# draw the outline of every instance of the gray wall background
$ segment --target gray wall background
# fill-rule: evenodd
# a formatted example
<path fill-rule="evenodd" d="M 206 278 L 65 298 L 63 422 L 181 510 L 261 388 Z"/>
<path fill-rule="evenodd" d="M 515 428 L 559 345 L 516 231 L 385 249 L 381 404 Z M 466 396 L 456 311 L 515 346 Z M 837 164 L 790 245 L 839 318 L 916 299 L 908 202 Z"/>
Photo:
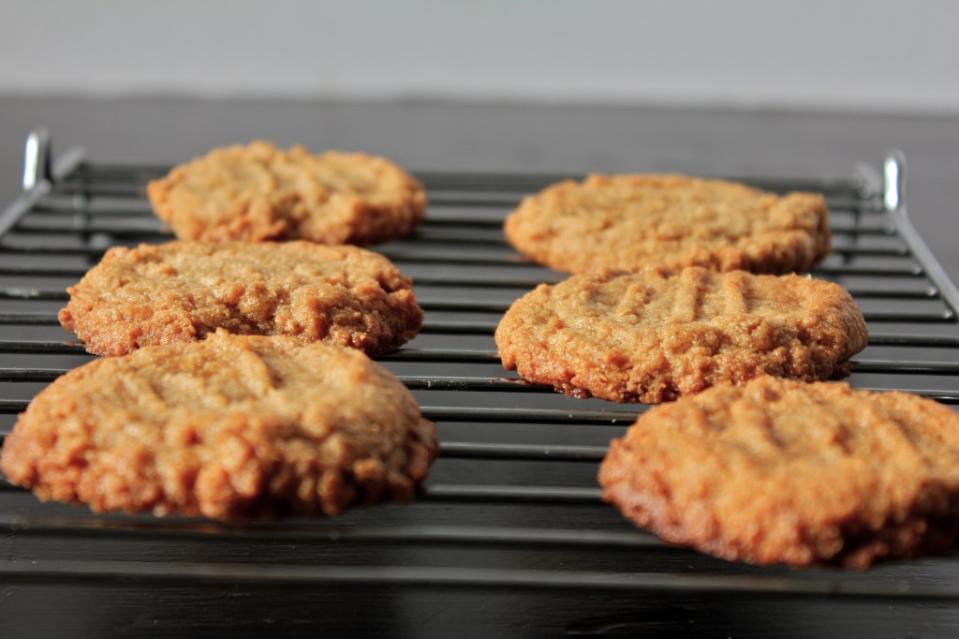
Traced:
<path fill-rule="evenodd" d="M 191 0 L 139 1 L 4 0 L 0 7 L 0 91 L 110 95 L 177 93 L 208 95 L 266 95 L 385 98 L 411 96 L 551 101 L 676 103 L 716 106 L 758 106 L 959 112 L 959 3 L 942 0 L 884 1 L 850 0 L 726 1 L 691 0 L 630 2 L 626 0 L 524 2 L 504 0 L 297 2 L 293 0 L 213 2 Z"/>

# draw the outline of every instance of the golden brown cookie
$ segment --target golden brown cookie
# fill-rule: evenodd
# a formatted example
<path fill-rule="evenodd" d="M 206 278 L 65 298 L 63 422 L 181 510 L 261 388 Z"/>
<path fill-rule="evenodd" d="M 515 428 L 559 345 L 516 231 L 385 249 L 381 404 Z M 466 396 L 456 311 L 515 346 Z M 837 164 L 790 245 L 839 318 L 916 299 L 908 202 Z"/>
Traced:
<path fill-rule="evenodd" d="M 724 180 L 709 180 L 676 175 L 592 175 L 582 182 L 564 181 L 524 199 L 518 209 L 507 218 L 504 229 L 509 242 L 528 258 L 562 272 L 579 273 L 607 268 L 631 271 L 655 264 L 677 269 L 687 266 L 699 266 L 719 271 L 742 270 L 765 273 L 804 272 L 831 250 L 828 211 L 823 197 L 814 193 L 790 193 L 782 197 Z"/>
<path fill-rule="evenodd" d="M 909 557 L 951 549 L 959 531 L 959 415 L 936 402 L 902 392 L 879 393 L 853 390 L 843 383 L 805 383 L 762 376 L 741 387 L 725 385 L 653 409 L 642 415 L 621 440 L 614 440 L 598 475 L 605 499 L 618 507 L 627 517 L 671 543 L 687 545 L 722 558 L 761 564 L 783 563 L 798 566 L 829 564 L 863 568 L 880 559 Z"/>
<path fill-rule="evenodd" d="M 656 267 L 632 273 L 611 272 L 574 276 L 556 285 L 541 285 L 515 302 L 498 325 L 495 337 L 504 368 L 517 370 L 525 380 L 552 385 L 567 394 L 579 397 L 593 396 L 613 401 L 654 403 L 697 392 L 720 382 L 740 383 L 763 374 L 811 380 L 828 379 L 846 372 L 846 360 L 866 346 L 867 332 L 864 318 L 850 295 L 837 284 L 801 276 L 754 275 L 743 271 L 717 273 L 693 266 L 675 274 Z"/>
<path fill-rule="evenodd" d="M 271 243 L 207 243 L 178 241 L 160 245 L 144 245 L 134 248 L 112 248 L 78 284 L 69 288 L 70 302 L 58 315 L 62 326 L 82 338 L 89 352 L 104 355 L 121 355 L 146 345 L 198 340 L 220 327 L 237 334 L 291 335 L 305 341 L 321 341 L 358 348 L 374 356 L 393 350 L 416 335 L 423 319 L 409 281 L 384 256 L 351 246 L 326 246 L 305 242 Z"/>
<path fill-rule="evenodd" d="M 407 173 L 386 159 L 361 153 L 333 151 L 313 155 L 298 145 L 283 151 L 268 142 L 255 141 L 247 145 L 214 149 L 206 155 L 173 169 L 167 176 L 149 183 L 147 193 L 157 216 L 169 224 L 179 239 L 217 241 L 239 240 L 250 241 L 303 239 L 328 244 L 374 244 L 406 236 L 425 215 L 426 197 L 422 186 Z"/>
<path fill-rule="evenodd" d="M 97 360 L 61 376 L 34 399 L 4 443 L 0 467 L 9 481 L 32 489 L 41 499 L 85 503 L 97 511 L 118 510 L 227 518 L 294 513 L 335 515 L 353 504 L 410 499 L 437 452 L 436 428 L 422 417 L 415 399 L 395 377 L 358 351 L 319 343 L 307 344 L 288 337 L 234 336 L 221 330 L 204 341 L 146 347 L 127 356 Z"/>

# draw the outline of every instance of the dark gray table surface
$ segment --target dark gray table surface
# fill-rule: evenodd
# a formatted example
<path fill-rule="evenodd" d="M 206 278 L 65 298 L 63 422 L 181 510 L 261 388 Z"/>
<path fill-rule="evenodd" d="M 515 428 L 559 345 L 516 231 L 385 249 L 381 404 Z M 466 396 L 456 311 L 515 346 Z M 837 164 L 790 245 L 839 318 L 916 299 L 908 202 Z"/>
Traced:
<path fill-rule="evenodd" d="M 850 175 L 859 161 L 878 166 L 886 149 L 897 147 L 905 152 L 909 165 L 909 206 L 916 224 L 952 277 L 959 275 L 959 249 L 955 240 L 959 226 L 959 118 L 938 116 L 739 111 L 594 106 L 467 104 L 407 101 L 390 103 L 275 100 L 211 100 L 163 97 L 119 99 L 0 97 L 0 200 L 9 201 L 18 189 L 22 140 L 32 126 L 47 125 L 59 150 L 82 144 L 94 160 L 176 163 L 218 145 L 262 137 L 284 144 L 301 143 L 313 148 L 336 147 L 382 153 L 413 169 L 468 169 L 492 171 L 676 171 L 783 176 L 833 177 Z"/>

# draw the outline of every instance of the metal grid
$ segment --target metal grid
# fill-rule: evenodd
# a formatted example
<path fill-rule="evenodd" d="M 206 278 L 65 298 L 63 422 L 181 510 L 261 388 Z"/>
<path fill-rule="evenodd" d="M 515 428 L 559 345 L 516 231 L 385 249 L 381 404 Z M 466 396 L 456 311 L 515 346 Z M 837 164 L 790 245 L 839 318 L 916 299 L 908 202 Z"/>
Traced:
<path fill-rule="evenodd" d="M 922 564 L 894 563 L 863 575 L 820 570 L 798 572 L 725 563 L 664 544 L 632 527 L 599 501 L 594 472 L 610 437 L 618 436 L 644 407 L 565 398 L 545 388 L 526 384 L 501 370 L 490 335 L 511 301 L 539 282 L 558 281 L 562 276 L 525 262 L 502 242 L 500 222 L 521 196 L 567 176 L 421 172 L 431 202 L 426 220 L 409 239 L 377 248 L 414 279 L 417 296 L 427 315 L 421 337 L 381 361 L 414 391 L 427 417 L 437 422 L 442 441 L 440 457 L 416 504 L 353 511 L 335 520 L 294 520 L 237 527 L 198 521 L 91 515 L 82 508 L 37 503 L 30 495 L 5 483 L 0 491 L 0 529 L 19 545 L 0 556 L 0 581 L 109 582 L 134 579 L 141 583 L 295 585 L 364 584 L 466 588 L 598 591 L 719 596 L 739 593 L 889 602 L 958 600 L 959 568 L 952 557 Z M 76 152 L 67 153 L 50 169 L 49 137 L 38 131 L 29 139 L 23 195 L 0 216 L 0 430 L 7 433 L 17 414 L 46 382 L 91 358 L 57 326 L 55 312 L 67 299 L 64 288 L 80 277 L 109 246 L 168 240 L 167 229 L 152 216 L 143 195 L 144 183 L 169 167 L 93 164 Z M 882 177 L 864 168 L 848 179 L 816 181 L 731 176 L 773 191 L 808 189 L 824 192 L 830 206 L 836 250 L 813 273 L 846 285 L 863 309 L 871 332 L 869 347 L 855 359 L 851 383 L 862 388 L 911 390 L 947 403 L 958 403 L 959 295 L 905 216 L 903 159 L 895 153 L 885 160 Z M 153 549 L 159 542 L 175 557 L 181 548 L 204 547 L 201 560 L 158 560 Z M 231 540 L 260 549 L 259 554 L 239 553 Z M 285 551 L 292 543 L 307 548 L 297 555 Z"/>

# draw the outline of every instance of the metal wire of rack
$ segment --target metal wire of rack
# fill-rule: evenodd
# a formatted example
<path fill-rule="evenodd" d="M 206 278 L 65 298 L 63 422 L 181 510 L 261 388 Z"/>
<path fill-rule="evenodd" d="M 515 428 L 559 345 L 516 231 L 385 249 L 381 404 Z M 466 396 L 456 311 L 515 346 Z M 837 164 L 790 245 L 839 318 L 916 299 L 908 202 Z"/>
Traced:
<path fill-rule="evenodd" d="M 563 277 L 526 262 L 502 242 L 501 219 L 522 195 L 569 176 L 420 172 L 431 202 L 427 219 L 409 239 L 376 248 L 414 278 L 417 296 L 428 315 L 420 338 L 381 360 L 418 396 L 426 416 L 439 424 L 441 456 L 415 505 L 358 510 L 335 520 L 300 520 L 232 526 L 199 521 L 92 515 L 83 509 L 39 502 L 5 482 L 0 490 L 0 564 L 0 583 L 152 584 L 185 585 L 440 587 L 456 590 L 598 592 L 720 598 L 735 595 L 872 602 L 876 605 L 959 601 L 959 568 L 952 557 L 932 561 L 934 578 L 928 565 L 894 564 L 865 575 L 819 570 L 800 572 L 728 564 L 669 546 L 631 527 L 600 501 L 594 471 L 610 437 L 619 435 L 645 407 L 565 398 L 543 387 L 527 384 L 501 369 L 490 337 L 500 315 L 516 297 L 538 283 Z M 23 194 L 0 215 L 0 429 L 5 433 L 41 386 L 90 358 L 57 324 L 55 311 L 67 299 L 64 288 L 81 276 L 112 245 L 169 240 L 167 228 L 152 216 L 143 195 L 144 183 L 170 167 L 92 163 L 73 151 L 52 162 L 49 138 L 42 130 L 29 136 Z M 830 206 L 835 250 L 813 273 L 846 285 L 862 307 L 871 331 L 869 347 L 854 360 L 851 382 L 861 388 L 910 390 L 946 403 L 959 405 L 959 293 L 915 231 L 905 211 L 903 158 L 893 153 L 884 161 L 882 177 L 865 168 L 849 179 L 818 181 L 732 176 L 774 191 L 805 189 L 823 192 Z M 203 548 L 203 554 L 183 557 L 184 548 Z M 291 554 L 290 545 L 305 545 L 310 549 Z M 159 559 L 154 552 L 157 543 L 166 549 Z"/>

